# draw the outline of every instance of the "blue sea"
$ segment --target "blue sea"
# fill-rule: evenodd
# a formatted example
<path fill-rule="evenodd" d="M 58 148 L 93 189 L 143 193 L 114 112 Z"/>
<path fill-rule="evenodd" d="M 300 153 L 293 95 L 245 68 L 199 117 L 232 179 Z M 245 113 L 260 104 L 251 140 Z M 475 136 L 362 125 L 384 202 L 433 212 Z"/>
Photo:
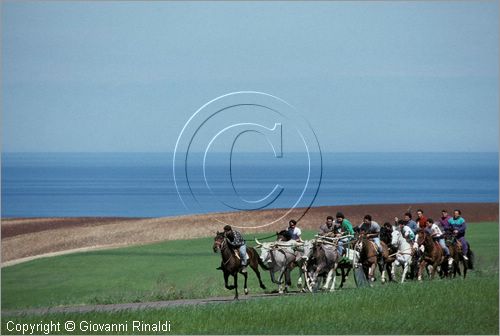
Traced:
<path fill-rule="evenodd" d="M 498 153 L 322 153 L 321 160 L 310 163 L 302 153 L 284 154 L 282 158 L 275 158 L 272 153 L 239 153 L 229 159 L 225 154 L 214 154 L 203 163 L 203 155 L 194 155 L 185 161 L 187 167 L 177 164 L 174 180 L 172 153 L 3 153 L 1 172 L 1 217 L 46 217 L 99 216 L 156 217 L 211 212 L 307 206 L 395 203 L 448 202 L 498 202 L 499 188 Z"/>

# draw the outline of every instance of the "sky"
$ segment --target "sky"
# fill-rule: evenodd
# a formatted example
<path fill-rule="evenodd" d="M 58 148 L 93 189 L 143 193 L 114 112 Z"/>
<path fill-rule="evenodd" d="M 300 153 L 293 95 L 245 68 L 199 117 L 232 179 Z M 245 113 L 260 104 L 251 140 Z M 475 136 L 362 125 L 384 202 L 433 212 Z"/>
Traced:
<path fill-rule="evenodd" d="M 322 151 L 377 152 L 498 151 L 499 117 L 499 10 L 497 1 L 387 2 L 228 2 L 63 2 L 4 2 L 2 6 L 2 151 L 10 152 L 172 152 L 181 131 L 188 120 L 201 106 L 219 96 L 236 91 L 259 91 L 281 98 L 293 106 L 314 131 Z M 240 151 L 259 151 L 263 142 L 244 135 L 237 144 Z M 293 151 L 302 151 L 300 141 L 285 147 Z M 253 111 L 245 111 L 245 121 L 252 121 Z"/>

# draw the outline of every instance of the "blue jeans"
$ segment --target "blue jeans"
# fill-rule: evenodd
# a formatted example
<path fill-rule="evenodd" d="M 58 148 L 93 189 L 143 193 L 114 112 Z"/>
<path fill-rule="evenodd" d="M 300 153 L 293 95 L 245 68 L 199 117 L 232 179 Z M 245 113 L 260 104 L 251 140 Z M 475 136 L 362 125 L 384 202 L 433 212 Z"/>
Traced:
<path fill-rule="evenodd" d="M 378 251 L 380 253 L 382 253 L 382 249 L 380 243 L 380 238 L 378 237 L 373 237 L 373 240 L 376 245 L 377 245 Z"/>
<path fill-rule="evenodd" d="M 448 247 L 446 246 L 445 239 L 440 237 L 438 241 L 442 248 L 444 252 L 447 257 L 450 255 Z"/>
<path fill-rule="evenodd" d="M 338 242 L 338 252 L 341 257 L 344 251 L 344 246 L 343 248 L 344 243 L 347 243 L 348 242 L 347 238 L 343 238 L 345 239 L 340 239 Z"/>
<path fill-rule="evenodd" d="M 246 244 L 239 246 L 239 250 L 241 261 L 240 261 L 242 266 L 245 266 L 247 262 Z"/>

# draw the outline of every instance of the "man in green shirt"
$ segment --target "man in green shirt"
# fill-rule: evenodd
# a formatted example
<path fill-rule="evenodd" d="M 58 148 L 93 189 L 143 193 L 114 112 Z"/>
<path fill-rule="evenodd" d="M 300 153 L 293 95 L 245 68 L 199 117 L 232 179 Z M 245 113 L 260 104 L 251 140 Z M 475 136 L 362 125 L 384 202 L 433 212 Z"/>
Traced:
<path fill-rule="evenodd" d="M 349 235 L 354 235 L 354 231 L 352 225 L 349 220 L 345 218 L 344 214 L 341 212 L 337 212 L 336 216 L 336 220 L 337 224 L 341 226 L 341 234 L 342 236 Z M 338 248 L 340 255 L 343 255 L 344 251 L 344 249 L 343 245 L 349 241 L 348 238 L 343 238 L 345 239 L 340 239 L 338 244 Z"/>
<path fill-rule="evenodd" d="M 341 225 L 342 230 L 345 236 L 346 235 L 354 235 L 354 232 L 353 227 L 351 223 L 348 219 L 347 220 L 342 212 L 337 212 L 336 217 L 337 223 Z"/>

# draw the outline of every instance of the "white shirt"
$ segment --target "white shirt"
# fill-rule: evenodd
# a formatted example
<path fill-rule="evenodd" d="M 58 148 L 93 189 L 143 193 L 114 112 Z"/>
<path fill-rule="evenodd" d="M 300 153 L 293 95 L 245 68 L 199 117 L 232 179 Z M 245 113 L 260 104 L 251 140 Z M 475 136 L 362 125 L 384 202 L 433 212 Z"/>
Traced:
<path fill-rule="evenodd" d="M 292 233 L 292 239 L 294 239 L 294 237 L 298 237 L 296 238 L 300 239 L 301 233 L 301 229 L 300 229 L 297 227 L 295 227 L 291 233 Z"/>
<path fill-rule="evenodd" d="M 442 232 L 436 223 L 433 223 L 430 229 L 431 230 L 431 234 L 433 237 L 440 236 L 443 234 Z"/>

